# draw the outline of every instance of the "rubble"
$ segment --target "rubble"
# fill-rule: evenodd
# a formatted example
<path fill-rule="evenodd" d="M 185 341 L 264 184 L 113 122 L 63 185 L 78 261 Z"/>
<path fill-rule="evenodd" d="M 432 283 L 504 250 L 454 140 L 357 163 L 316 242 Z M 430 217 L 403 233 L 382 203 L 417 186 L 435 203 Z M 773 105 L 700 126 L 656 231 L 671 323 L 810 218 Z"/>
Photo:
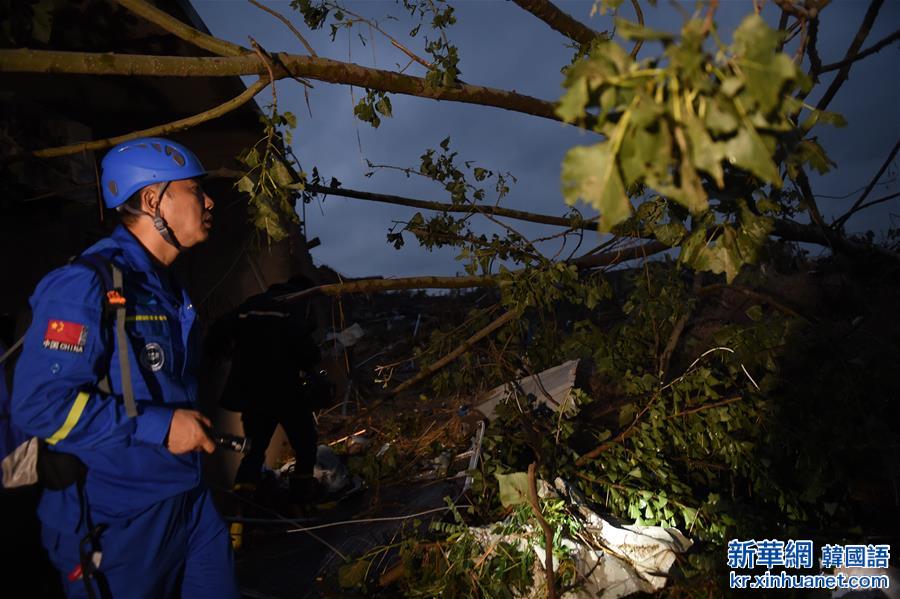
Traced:
<path fill-rule="evenodd" d="M 577 406 L 570 399 L 570 391 L 574 389 L 579 360 L 571 360 L 531 376 L 524 377 L 516 381 L 503 384 L 487 392 L 483 398 L 473 407 L 473 411 L 478 415 L 491 421 L 495 419 L 497 405 L 511 400 L 515 401 L 533 395 L 538 403 L 543 404 L 554 411 L 562 410 L 566 416 L 571 417 L 577 412 Z"/>
<path fill-rule="evenodd" d="M 694 543 L 678 530 L 670 527 L 631 525 L 615 526 L 588 508 L 582 499 L 560 479 L 556 479 L 556 490 L 544 481 L 539 481 L 539 496 L 546 498 L 567 494 L 576 508 L 583 526 L 577 540 L 563 538 L 559 542 L 575 565 L 579 587 L 562 595 L 562 599 L 616 599 L 640 592 L 653 593 L 663 588 L 667 580 L 666 575 L 676 559 L 676 555 L 686 552 Z M 545 549 L 536 543 L 531 525 L 521 528 L 514 534 L 498 534 L 492 532 L 502 527 L 502 523 L 468 528 L 486 548 L 501 542 L 512 544 L 521 550 L 530 549 L 536 556 L 533 570 L 534 580 L 530 592 L 522 599 L 535 599 L 545 596 L 545 574 L 542 566 L 545 562 Z M 555 569 L 559 569 L 560 561 L 555 560 Z"/>

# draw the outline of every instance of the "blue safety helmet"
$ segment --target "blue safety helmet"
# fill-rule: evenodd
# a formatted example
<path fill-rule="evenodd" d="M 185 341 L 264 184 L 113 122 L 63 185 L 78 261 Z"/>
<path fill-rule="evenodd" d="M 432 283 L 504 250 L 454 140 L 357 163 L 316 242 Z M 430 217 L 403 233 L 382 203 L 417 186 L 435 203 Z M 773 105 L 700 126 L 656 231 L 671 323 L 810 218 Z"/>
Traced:
<path fill-rule="evenodd" d="M 105 206 L 115 208 L 126 202 L 135 192 L 148 185 L 205 176 L 206 171 L 195 154 L 179 143 L 163 138 L 139 138 L 124 142 L 112 148 L 104 157 L 101 164 L 102 172 L 101 182 Z"/>

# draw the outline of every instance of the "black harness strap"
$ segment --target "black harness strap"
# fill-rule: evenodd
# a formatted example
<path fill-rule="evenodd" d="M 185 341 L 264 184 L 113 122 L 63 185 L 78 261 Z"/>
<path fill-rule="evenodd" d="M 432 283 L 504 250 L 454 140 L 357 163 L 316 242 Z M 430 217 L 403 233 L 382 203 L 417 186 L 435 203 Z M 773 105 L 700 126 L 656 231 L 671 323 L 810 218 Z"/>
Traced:
<path fill-rule="evenodd" d="M 138 416 L 133 390 L 130 363 L 128 356 L 128 342 L 125 330 L 126 312 L 126 302 L 123 292 L 123 276 L 121 270 L 113 264 L 111 260 L 98 253 L 80 255 L 74 262 L 82 264 L 92 269 L 100 278 L 105 290 L 104 308 L 105 314 L 115 313 L 115 327 L 118 349 L 122 391 L 127 415 L 132 418 Z M 111 390 L 107 373 L 98 385 L 101 391 L 107 392 Z"/>

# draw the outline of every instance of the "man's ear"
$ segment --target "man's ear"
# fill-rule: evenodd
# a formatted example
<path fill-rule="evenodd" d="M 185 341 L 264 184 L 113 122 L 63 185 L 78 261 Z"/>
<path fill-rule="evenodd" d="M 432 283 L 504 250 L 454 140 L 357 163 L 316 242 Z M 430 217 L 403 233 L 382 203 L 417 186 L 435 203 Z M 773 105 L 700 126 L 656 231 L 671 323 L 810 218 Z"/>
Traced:
<path fill-rule="evenodd" d="M 153 184 L 145 187 L 140 191 L 141 205 L 143 210 L 151 214 L 154 214 L 158 203 L 158 196 L 156 187 Z"/>

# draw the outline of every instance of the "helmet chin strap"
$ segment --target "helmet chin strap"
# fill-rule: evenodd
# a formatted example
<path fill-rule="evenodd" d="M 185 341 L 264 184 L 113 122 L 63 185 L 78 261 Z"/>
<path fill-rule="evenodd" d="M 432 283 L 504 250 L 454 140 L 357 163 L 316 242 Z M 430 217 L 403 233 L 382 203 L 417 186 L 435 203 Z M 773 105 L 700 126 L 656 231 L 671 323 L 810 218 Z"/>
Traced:
<path fill-rule="evenodd" d="M 175 248 L 180 251 L 182 247 L 178 240 L 166 221 L 161 215 L 160 210 L 162 198 L 170 182 L 164 182 L 160 184 L 157 194 L 158 199 L 155 210 L 155 215 L 145 211 L 132 208 L 126 204 L 121 205 L 126 212 L 140 216 L 150 216 L 157 231 L 164 240 Z"/>

